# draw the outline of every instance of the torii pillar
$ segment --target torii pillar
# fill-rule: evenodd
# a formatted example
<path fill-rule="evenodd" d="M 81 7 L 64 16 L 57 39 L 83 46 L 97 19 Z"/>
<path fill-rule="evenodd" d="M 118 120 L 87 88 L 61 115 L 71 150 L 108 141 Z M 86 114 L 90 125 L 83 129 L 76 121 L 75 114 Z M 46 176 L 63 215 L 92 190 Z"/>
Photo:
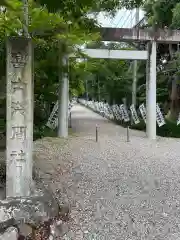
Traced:
<path fill-rule="evenodd" d="M 153 42 L 148 43 L 148 49 L 149 57 L 147 61 L 146 83 L 146 108 L 147 114 L 146 129 L 147 135 L 150 140 L 155 140 L 156 138 L 156 65 L 157 45 L 156 41 L 151 41 Z"/>
<path fill-rule="evenodd" d="M 60 85 L 59 90 L 58 113 L 58 137 L 68 138 L 68 115 L 69 97 L 69 82 L 68 73 L 63 71 L 62 70 L 62 74 L 59 74 L 59 81 Z M 62 61 L 62 65 L 63 67 L 67 67 L 68 65 L 68 56 L 66 55 L 64 55 Z"/>

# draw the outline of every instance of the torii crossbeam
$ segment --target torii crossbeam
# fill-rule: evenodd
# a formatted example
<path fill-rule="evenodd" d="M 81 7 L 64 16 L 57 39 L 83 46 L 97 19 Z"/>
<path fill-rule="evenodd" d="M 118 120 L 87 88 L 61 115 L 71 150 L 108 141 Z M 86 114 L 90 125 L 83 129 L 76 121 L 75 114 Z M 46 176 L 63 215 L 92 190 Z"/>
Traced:
<path fill-rule="evenodd" d="M 100 33 L 103 41 L 117 41 L 130 42 L 140 41 L 142 42 L 155 41 L 158 43 L 179 43 L 180 41 L 180 32 L 179 30 L 161 29 L 156 30 L 156 31 L 151 28 L 142 29 L 134 28 L 133 29 L 127 28 L 100 28 Z"/>

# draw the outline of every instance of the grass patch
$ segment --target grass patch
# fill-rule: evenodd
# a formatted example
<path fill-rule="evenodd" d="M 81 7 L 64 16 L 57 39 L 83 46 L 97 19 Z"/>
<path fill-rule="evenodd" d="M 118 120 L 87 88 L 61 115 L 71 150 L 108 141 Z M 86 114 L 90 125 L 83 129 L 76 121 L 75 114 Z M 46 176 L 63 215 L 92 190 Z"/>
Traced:
<path fill-rule="evenodd" d="M 76 137 L 78 137 L 78 134 L 77 133 L 73 131 L 73 128 L 69 128 L 68 130 L 69 132 L 69 136 Z"/>
<path fill-rule="evenodd" d="M 56 137 L 57 133 L 56 135 L 56 131 L 49 128 L 45 126 L 46 127 L 38 127 L 34 126 L 34 140 L 40 139 L 46 137 Z"/>
<path fill-rule="evenodd" d="M 180 126 L 177 126 L 177 123 L 175 122 L 170 121 L 166 119 L 166 124 L 164 126 L 160 127 L 159 128 L 157 124 L 156 126 L 157 134 L 158 136 L 167 137 L 180 138 Z M 129 128 L 138 130 L 142 131 L 146 131 L 146 126 L 143 120 L 141 120 L 139 124 L 135 125 L 133 125 Z"/>
<path fill-rule="evenodd" d="M 47 127 L 39 128 L 34 127 L 34 141 L 38 139 L 44 138 L 46 137 L 57 138 L 57 128 L 55 129 L 54 130 Z M 78 135 L 74 133 L 72 128 L 69 128 L 68 131 L 68 135 L 71 136 L 76 136 Z"/>

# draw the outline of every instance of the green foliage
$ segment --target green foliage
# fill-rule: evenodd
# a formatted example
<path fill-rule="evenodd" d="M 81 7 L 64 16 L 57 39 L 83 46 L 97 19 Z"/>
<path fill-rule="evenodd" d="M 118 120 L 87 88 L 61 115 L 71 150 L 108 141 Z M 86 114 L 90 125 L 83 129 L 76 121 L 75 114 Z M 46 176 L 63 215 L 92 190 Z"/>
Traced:
<path fill-rule="evenodd" d="M 93 12 L 107 11 L 110 12 L 116 10 L 119 5 L 120 7 L 119 0 L 109 0 L 105 1 L 101 0 L 98 1 L 94 0 L 78 0 L 74 1 L 70 0 L 63 1 L 51 0 L 35 0 L 38 2 L 42 5 L 46 5 L 48 9 L 48 10 L 52 12 L 59 11 L 67 18 L 71 18 L 72 17 L 76 19 L 76 20 L 80 20 L 78 19 L 86 14 L 86 13 Z"/>
<path fill-rule="evenodd" d="M 137 8 L 144 5 L 144 0 L 128 0 L 130 1 L 124 0 L 120 0 L 120 5 L 121 7 L 125 7 L 126 9 L 130 9 Z"/>
<path fill-rule="evenodd" d="M 165 27 L 178 28 L 180 27 L 180 13 L 179 0 L 171 0 L 173 1 L 165 0 L 157 0 L 159 1 L 153 0 L 146 0 L 143 5 L 147 19 L 150 26 L 157 26 L 163 28 Z"/>
<path fill-rule="evenodd" d="M 121 60 L 92 59 L 88 59 L 87 61 L 80 64 L 85 73 L 83 78 L 87 80 L 87 85 L 89 97 L 98 100 L 105 100 L 110 103 L 116 102 L 120 103 L 125 94 L 129 100 L 131 96 L 131 77 L 127 74 L 129 66 L 129 61 Z M 122 44 L 112 44 L 105 45 L 101 41 L 96 43 L 92 43 L 88 44 L 88 47 L 93 48 L 101 48 L 118 49 L 122 49 Z"/>
<path fill-rule="evenodd" d="M 91 72 L 91 76 L 88 82 L 88 84 L 89 88 L 92 84 L 93 86 L 93 92 L 89 92 L 92 97 L 97 99 L 98 91 L 100 92 L 100 98 L 105 100 L 110 103 L 115 102 L 120 102 L 122 97 L 126 94 L 126 95 L 130 93 L 129 88 L 130 81 L 129 80 L 126 73 L 128 69 L 128 63 L 127 61 L 119 60 L 110 60 L 112 61 L 106 60 L 89 60 L 88 64 L 89 71 L 89 75 Z"/>
<path fill-rule="evenodd" d="M 172 11 L 173 15 L 172 20 L 172 27 L 175 29 L 180 27 L 180 3 L 177 3 L 175 7 Z"/>
<path fill-rule="evenodd" d="M 44 126 L 52 110 L 53 105 L 57 100 L 57 91 L 59 84 L 59 60 L 65 52 L 70 54 L 77 51 L 73 47 L 91 40 L 96 39 L 100 36 L 96 32 L 96 21 L 87 17 L 87 8 L 86 3 L 81 2 L 82 10 L 82 14 L 81 19 L 75 19 L 78 21 L 73 21 L 73 16 L 67 22 L 68 12 L 64 10 L 51 12 L 48 9 L 44 4 L 40 5 L 37 1 L 30 0 L 28 1 L 29 7 L 29 20 L 28 31 L 34 42 L 34 74 L 35 86 L 34 91 L 35 95 L 34 99 L 35 103 L 34 124 L 35 138 L 42 136 L 45 131 Z M 6 6 L 3 11 L 0 12 L 0 51 L 0 76 L 1 82 L 5 74 L 5 41 L 7 36 L 14 35 L 22 35 L 22 31 L 24 22 L 23 5 L 21 0 L 7 0 L 6 3 L 2 1 L 0 4 Z M 76 61 L 72 59 L 70 62 L 70 95 L 72 96 L 81 94 L 84 90 L 83 78 L 80 67 Z M 4 122 L 5 120 L 5 113 L 1 114 L 3 130 L 5 126 Z M 60 50 L 59 47 L 59 42 L 64 43 L 65 47 Z M 1 106 L 5 109 L 6 104 L 1 104 L 4 98 L 0 102 Z M 68 6 L 71 12 L 75 10 L 72 6 Z M 80 5 L 76 7 L 80 9 Z"/>
<path fill-rule="evenodd" d="M 164 126 L 160 127 L 157 126 L 157 134 L 158 136 L 167 137 L 180 138 L 180 127 L 178 126 L 177 126 L 176 122 L 173 122 L 166 119 L 166 124 Z M 146 125 L 142 119 L 140 123 L 136 125 L 132 125 L 131 128 L 132 129 L 140 130 L 142 131 L 146 131 Z"/>
<path fill-rule="evenodd" d="M 48 137 L 46 136 L 51 137 L 56 137 L 57 135 L 55 131 L 50 129 L 47 127 L 34 125 L 34 140 L 41 139 L 39 138 Z"/>

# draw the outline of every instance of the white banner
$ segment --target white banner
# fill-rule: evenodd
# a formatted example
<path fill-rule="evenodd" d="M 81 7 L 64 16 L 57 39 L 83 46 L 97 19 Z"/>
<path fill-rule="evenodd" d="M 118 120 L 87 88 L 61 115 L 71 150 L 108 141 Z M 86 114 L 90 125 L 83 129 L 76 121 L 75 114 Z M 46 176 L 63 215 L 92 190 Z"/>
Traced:
<path fill-rule="evenodd" d="M 107 113 L 107 117 L 111 119 L 114 119 L 113 111 L 111 106 L 108 104 L 106 105 Z"/>
<path fill-rule="evenodd" d="M 180 112 L 179 114 L 177 122 L 177 126 L 178 125 L 180 124 Z"/>
<path fill-rule="evenodd" d="M 140 122 L 140 121 L 137 114 L 134 104 L 133 103 L 130 107 L 130 111 L 131 111 L 132 118 L 135 124 L 141 123 Z"/>
<path fill-rule="evenodd" d="M 159 106 L 157 102 L 156 107 L 156 120 L 159 127 L 160 127 L 166 124 L 164 118 L 162 114 Z"/>
<path fill-rule="evenodd" d="M 119 110 L 119 106 L 117 105 L 115 105 L 116 116 L 117 120 L 121 120 L 122 119 L 121 114 Z"/>
<path fill-rule="evenodd" d="M 116 119 L 117 119 L 117 115 L 115 105 L 112 105 L 112 109 L 113 115 L 115 118 Z"/>
<path fill-rule="evenodd" d="M 119 107 L 118 105 L 118 111 L 120 120 L 123 120 L 124 118 L 123 112 L 120 105 Z"/>
<path fill-rule="evenodd" d="M 140 112 L 145 123 L 146 123 L 146 109 L 144 105 L 145 104 L 141 104 L 139 107 Z"/>
<path fill-rule="evenodd" d="M 128 112 L 125 105 L 123 104 L 120 105 L 120 106 L 122 113 L 123 119 L 125 122 L 129 122 L 130 120 L 128 113 Z"/>
<path fill-rule="evenodd" d="M 105 106 L 105 116 L 108 117 L 109 117 L 110 113 L 109 112 L 109 105 L 107 103 L 103 106 Z"/>

